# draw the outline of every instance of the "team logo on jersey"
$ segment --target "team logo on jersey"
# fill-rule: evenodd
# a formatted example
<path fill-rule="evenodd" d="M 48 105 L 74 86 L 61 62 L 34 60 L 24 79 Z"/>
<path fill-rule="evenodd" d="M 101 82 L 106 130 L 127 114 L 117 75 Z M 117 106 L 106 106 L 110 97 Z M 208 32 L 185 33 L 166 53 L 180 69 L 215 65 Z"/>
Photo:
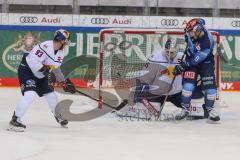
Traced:
<path fill-rule="evenodd" d="M 174 66 L 169 66 L 168 68 L 161 71 L 160 74 L 162 75 L 166 75 L 170 78 L 172 79 L 174 76 L 173 74 Z"/>
<path fill-rule="evenodd" d="M 63 60 L 63 58 L 62 57 L 58 57 L 57 61 L 60 62 L 64 61 Z"/>
<path fill-rule="evenodd" d="M 34 80 L 30 79 L 26 81 L 26 87 L 36 87 L 36 82 Z"/>
<path fill-rule="evenodd" d="M 48 47 L 48 45 L 46 44 L 42 46 L 47 49 Z"/>
<path fill-rule="evenodd" d="M 34 35 L 30 32 L 25 33 L 27 34 L 18 34 L 18 36 L 16 37 L 12 37 L 12 39 L 16 39 L 16 41 L 8 46 L 7 46 L 2 55 L 3 63 L 7 69 L 16 73 L 17 72 L 17 68 L 19 65 L 22 58 L 23 53 L 26 53 L 32 50 L 33 46 L 40 42 L 39 40 L 40 38 L 40 33 L 36 34 L 38 35 Z M 8 39 L 6 39 L 6 43 L 9 43 Z"/>

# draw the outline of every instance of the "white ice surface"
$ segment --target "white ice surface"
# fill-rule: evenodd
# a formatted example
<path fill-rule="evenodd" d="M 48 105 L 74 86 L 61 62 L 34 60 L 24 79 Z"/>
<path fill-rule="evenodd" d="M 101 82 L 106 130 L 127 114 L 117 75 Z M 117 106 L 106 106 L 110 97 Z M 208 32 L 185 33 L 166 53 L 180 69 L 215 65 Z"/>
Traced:
<path fill-rule="evenodd" d="M 43 99 L 38 99 L 32 104 L 24 118 L 24 122 L 27 126 L 26 132 L 20 133 L 6 131 L 10 119 L 17 103 L 21 97 L 19 89 L 15 88 L 0 88 L 0 160 L 157 160 L 165 159 L 168 160 L 191 160 L 205 160 L 209 159 L 214 160 L 238 160 L 240 157 L 240 92 L 225 92 L 222 97 L 229 107 L 221 109 L 221 124 L 215 125 L 206 123 L 205 120 L 191 121 L 182 121 L 177 123 L 169 122 L 136 122 L 118 121 L 114 119 L 104 117 L 85 122 L 75 122 L 69 123 L 69 129 L 60 128 L 50 113 L 46 103 Z M 68 96 L 60 95 L 60 99 L 69 98 L 74 99 L 73 111 L 82 108 L 96 105 L 97 104 L 83 97 L 77 96 Z"/>

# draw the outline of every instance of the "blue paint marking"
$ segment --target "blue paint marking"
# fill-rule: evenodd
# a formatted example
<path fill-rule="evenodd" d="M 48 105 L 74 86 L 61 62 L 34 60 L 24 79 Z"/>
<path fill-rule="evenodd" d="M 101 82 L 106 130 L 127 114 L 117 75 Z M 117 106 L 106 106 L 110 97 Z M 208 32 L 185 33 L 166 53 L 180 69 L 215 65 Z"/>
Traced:
<path fill-rule="evenodd" d="M 101 29 L 110 28 L 114 28 L 112 27 L 91 27 L 85 26 L 87 27 L 71 26 L 35 26 L 17 25 L 0 25 L 0 30 L 13 30 L 20 31 L 18 30 L 25 31 L 54 31 L 61 28 L 71 31 L 75 32 L 98 33 Z M 229 30 L 217 29 L 211 29 L 212 31 L 216 31 L 220 33 L 220 35 L 240 35 L 240 27 L 239 29 L 233 30 L 227 29 Z M 153 27 L 152 29 L 154 29 Z"/>
<path fill-rule="evenodd" d="M 13 30 L 20 31 L 18 30 L 25 31 L 54 31 L 58 29 L 64 29 L 75 32 L 90 32 L 88 33 L 94 32 L 98 32 L 102 29 L 107 28 L 105 27 L 76 27 L 70 26 L 72 27 L 66 26 L 33 26 L 17 25 L 0 25 L 0 30 Z"/>

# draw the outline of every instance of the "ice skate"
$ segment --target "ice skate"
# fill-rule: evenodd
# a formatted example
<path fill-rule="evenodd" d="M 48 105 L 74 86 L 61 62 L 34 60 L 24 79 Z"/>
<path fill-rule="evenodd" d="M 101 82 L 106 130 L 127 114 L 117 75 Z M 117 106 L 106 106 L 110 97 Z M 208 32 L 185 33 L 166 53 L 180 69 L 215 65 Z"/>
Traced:
<path fill-rule="evenodd" d="M 179 113 L 175 116 L 175 120 L 182 120 L 188 117 L 186 116 L 189 116 L 189 109 L 187 108 L 183 108 L 180 113 Z"/>
<path fill-rule="evenodd" d="M 218 113 L 217 113 L 215 109 L 212 109 L 208 110 L 208 122 L 211 123 L 219 123 L 220 121 L 220 117 Z"/>
<path fill-rule="evenodd" d="M 15 111 L 10 122 L 9 123 L 9 128 L 6 130 L 11 131 L 20 132 L 24 132 L 24 131 L 26 128 L 26 126 L 19 121 L 17 116 L 15 115 Z"/>
<path fill-rule="evenodd" d="M 67 127 L 68 123 L 68 120 L 65 120 L 61 118 L 58 118 L 56 115 L 55 117 L 56 121 L 63 127 L 65 128 L 69 128 Z"/>

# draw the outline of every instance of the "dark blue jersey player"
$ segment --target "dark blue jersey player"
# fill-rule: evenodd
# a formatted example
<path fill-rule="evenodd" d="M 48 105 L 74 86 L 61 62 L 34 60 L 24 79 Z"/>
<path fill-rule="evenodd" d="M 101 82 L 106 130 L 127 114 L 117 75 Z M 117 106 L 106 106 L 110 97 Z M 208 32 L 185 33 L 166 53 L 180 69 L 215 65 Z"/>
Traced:
<path fill-rule="evenodd" d="M 191 98 L 196 85 L 198 75 L 200 75 L 202 83 L 202 88 L 204 92 L 205 97 L 204 98 L 205 103 L 203 107 L 209 120 L 214 121 L 219 121 L 220 117 L 219 116 L 214 109 L 214 104 L 216 97 L 216 89 L 214 61 L 213 50 L 214 45 L 213 38 L 211 34 L 205 27 L 205 21 L 200 18 L 196 18 L 191 20 L 186 24 L 185 33 L 185 40 L 187 44 L 186 57 L 184 61 L 179 65 L 176 66 L 174 72 L 175 75 L 183 73 L 183 78 L 182 103 L 183 110 L 175 118 L 179 120 L 184 118 L 189 115 L 189 110 Z"/>

